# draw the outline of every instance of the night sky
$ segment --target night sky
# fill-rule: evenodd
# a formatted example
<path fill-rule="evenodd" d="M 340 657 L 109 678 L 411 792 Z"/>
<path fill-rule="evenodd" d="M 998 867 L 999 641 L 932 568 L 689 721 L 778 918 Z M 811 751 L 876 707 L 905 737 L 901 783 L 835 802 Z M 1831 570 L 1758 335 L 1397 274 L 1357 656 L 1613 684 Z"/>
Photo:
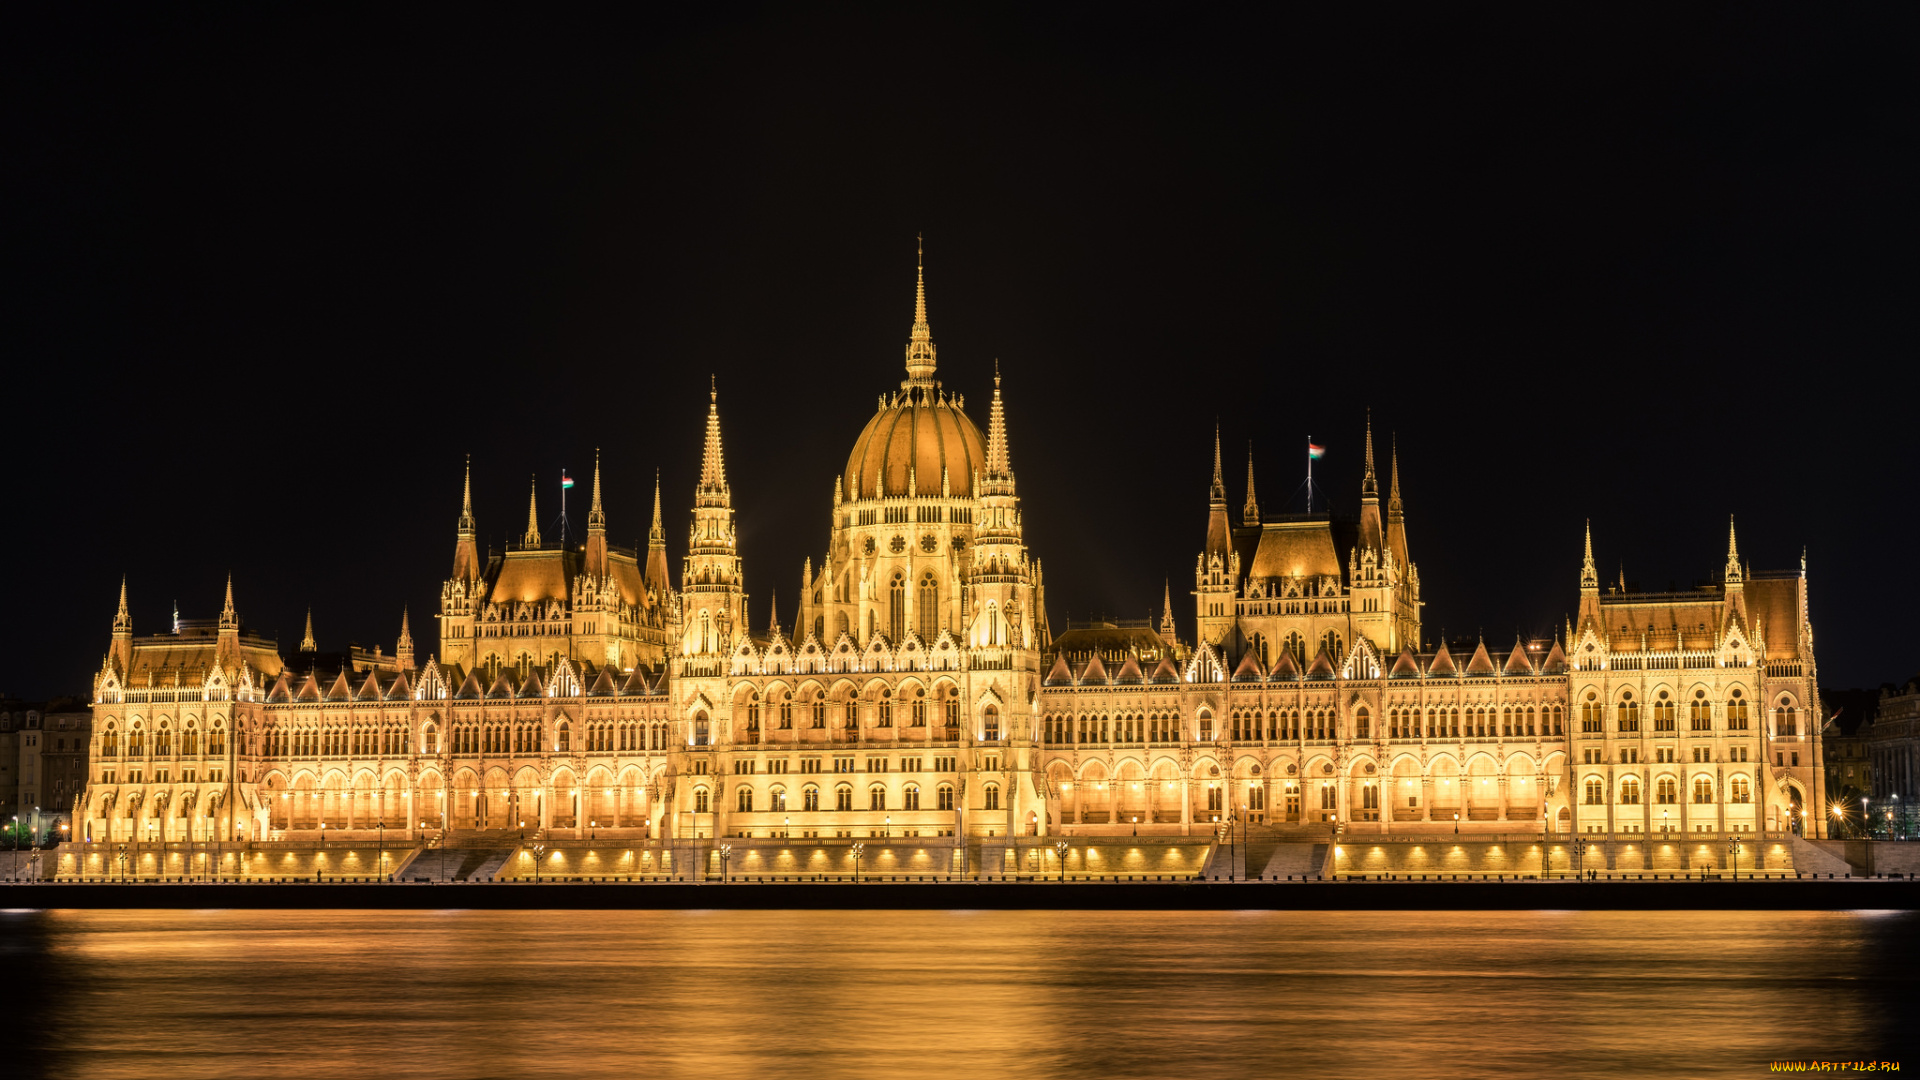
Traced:
<path fill-rule="evenodd" d="M 915 233 L 923 232 L 939 376 L 983 427 L 998 357 L 1029 546 L 1044 563 L 1052 621 L 1155 613 L 1166 580 L 1182 598 L 1204 537 L 1214 421 L 1221 423 L 1236 518 L 1251 440 L 1269 512 L 1301 485 L 1308 436 L 1330 448 L 1315 474 L 1339 511 L 1355 511 L 1366 409 L 1384 459 L 1397 432 L 1411 548 L 1423 579 L 1428 640 L 1550 633 L 1576 608 L 1582 520 L 1591 517 L 1602 576 L 1654 591 L 1718 575 L 1730 513 L 1754 570 L 1795 568 L 1805 546 L 1823 685 L 1872 685 L 1918 669 L 1913 424 L 1919 27 L 1912 7 L 1697 5 L 1638 10 L 1377 9 L 1346 22 L 1169 21 L 1176 8 L 1051 7 L 938 14 L 737 8 L 696 21 L 607 23 L 437 8 L 353 19 L 310 4 L 142 14 L 8 11 L 0 28 L 7 527 L 11 609 L 0 625 L 0 693 L 85 695 L 105 649 L 121 573 L 128 574 L 137 633 L 216 614 L 229 571 L 244 622 L 294 648 L 310 604 L 322 648 L 393 643 L 404 604 L 427 650 L 469 452 L 483 545 L 521 532 L 533 473 L 551 529 L 564 467 L 582 481 L 569 506 L 581 526 L 595 447 L 601 449 L 613 540 L 643 545 L 657 467 L 677 580 L 711 376 L 716 379 L 755 628 L 774 594 L 790 621 L 804 557 L 825 551 L 832 484 L 879 394 L 898 385 L 912 312 Z"/>

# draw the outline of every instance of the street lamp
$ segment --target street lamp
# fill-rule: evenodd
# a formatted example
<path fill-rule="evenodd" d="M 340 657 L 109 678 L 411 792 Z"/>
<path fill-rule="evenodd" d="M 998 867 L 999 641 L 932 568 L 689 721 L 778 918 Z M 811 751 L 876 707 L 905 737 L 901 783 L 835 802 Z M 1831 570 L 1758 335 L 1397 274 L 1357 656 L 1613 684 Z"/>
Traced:
<path fill-rule="evenodd" d="M 1058 841 L 1055 845 L 1059 867 L 1060 881 L 1064 884 L 1064 874 L 1067 855 L 1070 849 L 1070 842 L 1063 838 Z"/>
<path fill-rule="evenodd" d="M 890 843 L 891 818 L 889 813 L 885 818 L 885 826 L 884 839 Z"/>
<path fill-rule="evenodd" d="M 1728 851 L 1732 861 L 1731 861 L 1733 880 L 1737 881 L 1738 875 L 1738 869 L 1737 862 L 1739 850 L 1739 840 L 1735 837 L 1729 837 L 1728 842 Z"/>
<path fill-rule="evenodd" d="M 723 871 L 723 885 L 729 884 L 728 865 L 731 857 L 732 851 L 730 843 L 721 844 L 720 855 Z"/>
<path fill-rule="evenodd" d="M 1868 813 L 1868 798 L 1864 795 L 1861 799 L 1862 811 L 1861 826 L 1863 837 L 1870 838 L 1870 829 Z"/>
<path fill-rule="evenodd" d="M 1132 817 L 1132 835 L 1136 837 L 1138 834 L 1137 829 L 1138 817 L 1136 815 Z"/>
<path fill-rule="evenodd" d="M 860 867 L 861 861 L 864 851 L 864 845 L 860 842 L 856 842 L 852 845 L 851 852 L 855 865 L 855 873 L 856 883 L 860 882 Z"/>
<path fill-rule="evenodd" d="M 783 817 L 783 839 L 791 839 L 790 820 L 790 816 Z"/>

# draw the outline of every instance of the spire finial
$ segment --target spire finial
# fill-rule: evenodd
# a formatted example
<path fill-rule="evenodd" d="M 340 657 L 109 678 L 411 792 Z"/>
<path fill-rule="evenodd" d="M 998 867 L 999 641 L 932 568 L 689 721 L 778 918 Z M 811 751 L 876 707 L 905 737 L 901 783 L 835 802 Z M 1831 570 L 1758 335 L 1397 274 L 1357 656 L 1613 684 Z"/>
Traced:
<path fill-rule="evenodd" d="M 780 626 L 777 613 L 777 593 L 770 595 L 770 609 L 769 638 L 776 638 L 780 637 Z"/>
<path fill-rule="evenodd" d="M 1249 441 L 1247 468 L 1247 494 L 1243 512 L 1243 524 L 1250 527 L 1260 525 L 1260 518 L 1255 489 L 1255 477 L 1253 453 L 1253 443 Z"/>
<path fill-rule="evenodd" d="M 1397 434 L 1391 436 L 1390 447 L 1391 454 L 1389 507 L 1390 511 L 1400 509 L 1401 503 L 1397 458 Z"/>
<path fill-rule="evenodd" d="M 317 645 L 314 635 L 311 608 L 309 607 L 306 617 L 304 634 L 298 650 L 305 653 L 317 652 Z"/>
<path fill-rule="evenodd" d="M 1581 581 L 1582 587 L 1598 588 L 1598 578 L 1592 550 L 1590 518 L 1586 523 Z"/>
<path fill-rule="evenodd" d="M 656 484 L 653 502 L 653 517 L 649 535 L 649 547 L 664 547 L 664 535 L 663 520 L 661 508 L 661 494 L 660 471 L 656 467 Z"/>
<path fill-rule="evenodd" d="M 469 453 L 466 458 L 465 475 L 463 481 L 463 491 L 462 508 L 457 524 L 457 530 L 464 534 L 472 534 L 476 529 L 471 503 L 471 457 Z"/>
<path fill-rule="evenodd" d="M 1378 493 L 1376 468 L 1371 430 L 1370 407 L 1367 411 L 1365 434 L 1364 467 L 1362 489 L 1363 496 L 1370 495 L 1377 498 Z"/>
<path fill-rule="evenodd" d="M 602 506 L 599 449 L 596 447 L 591 504 L 588 520 L 589 530 L 597 529 L 604 530 L 606 522 Z"/>
<path fill-rule="evenodd" d="M 1735 531 L 1734 518 L 1730 514 L 1726 575 L 1728 582 L 1737 582 L 1742 581 L 1744 577 L 1737 548 L 1737 539 Z"/>
<path fill-rule="evenodd" d="M 1209 493 L 1210 501 L 1217 503 L 1224 503 L 1226 498 L 1224 487 L 1220 423 L 1216 420 L 1213 470 Z"/>
<path fill-rule="evenodd" d="M 1170 596 L 1170 583 L 1163 579 L 1163 612 L 1160 630 L 1162 637 L 1171 643 L 1174 637 L 1175 627 Z"/>
<path fill-rule="evenodd" d="M 918 246 L 915 317 L 906 351 L 906 365 L 910 384 L 930 387 L 936 367 L 936 351 L 932 342 L 927 313 L 924 277 L 924 239 L 922 233 L 916 237 Z"/>
<path fill-rule="evenodd" d="M 400 635 L 400 640 L 410 645 L 411 643 L 409 625 L 408 608 L 403 604 L 403 612 L 402 625 Z"/>
<path fill-rule="evenodd" d="M 131 626 L 127 587 L 127 577 L 123 572 L 123 576 L 116 613 L 113 623 L 113 630 L 118 631 L 130 630 Z"/>
<path fill-rule="evenodd" d="M 414 667 L 414 646 L 410 634 L 407 607 L 403 605 L 402 624 L 396 646 L 396 658 L 403 669 L 410 670 Z"/>
<path fill-rule="evenodd" d="M 233 597 L 231 572 L 227 580 L 223 608 L 220 618 L 220 626 L 225 627 L 232 627 L 237 628 L 237 617 Z"/>
<path fill-rule="evenodd" d="M 526 532 L 523 539 L 524 545 L 528 547 L 538 547 L 541 542 L 537 521 L 537 488 L 538 484 L 537 473 L 533 478 L 530 487 L 529 515 Z"/>
<path fill-rule="evenodd" d="M 1010 480 L 1012 475 L 1008 439 L 996 360 L 995 388 L 990 408 L 988 440 L 986 462 L 986 477 L 990 480 Z"/>
<path fill-rule="evenodd" d="M 717 382 L 710 396 L 710 406 L 707 421 L 700 486 L 702 490 L 718 492 L 726 487 L 720 428 L 717 410 Z"/>

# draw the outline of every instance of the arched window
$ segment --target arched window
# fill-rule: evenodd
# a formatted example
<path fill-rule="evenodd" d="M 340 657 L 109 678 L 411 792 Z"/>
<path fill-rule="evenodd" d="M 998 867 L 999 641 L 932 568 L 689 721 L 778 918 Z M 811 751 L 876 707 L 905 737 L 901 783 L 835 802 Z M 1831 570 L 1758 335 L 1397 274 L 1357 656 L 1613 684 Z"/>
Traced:
<path fill-rule="evenodd" d="M 571 740 L 570 725 L 565 721 L 561 721 L 557 726 L 555 747 L 557 752 L 571 752 Z"/>
<path fill-rule="evenodd" d="M 1585 780 L 1585 805 L 1604 805 L 1604 786 L 1602 780 L 1596 777 Z"/>
<path fill-rule="evenodd" d="M 1344 645 L 1338 632 L 1330 630 L 1324 634 L 1322 642 L 1333 664 L 1338 665 L 1344 660 Z"/>
<path fill-rule="evenodd" d="M 1710 777 L 1702 775 L 1696 777 L 1693 784 L 1693 802 L 1697 804 L 1710 804 L 1714 801 L 1713 796 L 1713 782 Z"/>
<path fill-rule="evenodd" d="M 1289 632 L 1284 642 L 1283 647 L 1286 652 L 1291 655 L 1297 666 L 1304 669 L 1306 662 L 1304 651 L 1305 643 L 1303 638 L 1298 632 Z"/>
<path fill-rule="evenodd" d="M 842 784 L 835 788 L 835 803 L 837 811 L 848 812 L 852 810 L 853 791 L 850 785 Z"/>
<path fill-rule="evenodd" d="M 1729 802 L 1737 804 L 1751 803 L 1751 792 L 1748 778 L 1742 775 L 1735 775 L 1730 782 L 1730 793 Z"/>
<path fill-rule="evenodd" d="M 910 724 L 916 728 L 922 728 L 926 726 L 926 692 L 924 688 L 916 686 L 913 690 L 910 705 Z"/>
<path fill-rule="evenodd" d="M 817 786 L 809 785 L 803 789 L 803 810 L 810 812 L 819 811 L 819 790 Z"/>
<path fill-rule="evenodd" d="M 436 724 L 429 722 L 423 726 L 421 744 L 421 753 L 430 755 L 438 753 L 438 734 Z"/>
<path fill-rule="evenodd" d="M 1622 733 L 1634 733 L 1639 731 L 1639 703 L 1633 700 L 1631 691 L 1625 691 L 1616 705 L 1617 730 Z"/>
<path fill-rule="evenodd" d="M 882 728 L 893 728 L 893 705 L 891 693 L 891 689 L 883 687 L 879 691 L 876 713 L 876 726 Z"/>
<path fill-rule="evenodd" d="M 983 709 L 983 740 L 990 742 L 997 742 L 1001 739 L 999 712 L 996 706 L 989 704 Z"/>
<path fill-rule="evenodd" d="M 710 812 L 710 792 L 705 786 L 696 788 L 694 795 L 694 812 L 704 814 Z"/>
<path fill-rule="evenodd" d="M 1637 805 L 1641 803 L 1641 794 L 1640 783 L 1637 777 L 1628 777 L 1622 780 L 1620 787 L 1620 804 L 1625 805 Z"/>
<path fill-rule="evenodd" d="M 770 801 L 769 810 L 774 813 L 787 811 L 786 793 L 784 788 L 776 786 L 770 792 Z"/>
<path fill-rule="evenodd" d="M 942 784 L 937 789 L 937 810 L 950 811 L 954 809 L 954 788 L 950 785 Z"/>
<path fill-rule="evenodd" d="M 961 716 L 961 709 L 958 688 L 950 685 L 942 690 L 945 700 L 945 726 L 956 729 L 960 726 Z M 957 737 L 957 733 L 948 737 Z"/>
<path fill-rule="evenodd" d="M 1702 689 L 1696 689 L 1694 699 L 1690 704 L 1689 716 L 1691 731 L 1711 731 L 1711 712 L 1710 705 L 1706 700 L 1706 691 Z"/>
<path fill-rule="evenodd" d="M 700 746 L 708 745 L 710 737 L 710 724 L 708 716 L 703 710 L 695 715 L 693 727 L 693 745 Z"/>
<path fill-rule="evenodd" d="M 1660 804 L 1672 804 L 1677 802 L 1677 783 L 1673 777 L 1662 776 L 1656 783 L 1656 802 Z"/>
<path fill-rule="evenodd" d="M 780 702 L 780 716 L 779 727 L 784 730 L 793 728 L 793 693 L 789 691 L 783 691 Z"/>
<path fill-rule="evenodd" d="M 827 701 L 825 690 L 816 690 L 811 705 L 811 726 L 816 729 L 823 729 L 826 725 Z"/>
<path fill-rule="evenodd" d="M 1749 730 L 1749 706 L 1740 689 L 1736 688 L 1731 691 L 1727 706 L 1728 730 Z M 1796 726 L 1794 734 L 1798 734 Z"/>
<path fill-rule="evenodd" d="M 1368 710 L 1364 706 L 1355 712 L 1355 726 L 1354 739 L 1365 739 L 1370 738 L 1370 715 Z"/>
<path fill-rule="evenodd" d="M 756 734 L 760 729 L 760 710 L 759 695 L 755 693 L 750 695 L 746 710 L 747 732 Z"/>
<path fill-rule="evenodd" d="M 914 784 L 907 784 L 903 791 L 903 810 L 916 811 L 920 809 L 919 787 Z"/>
<path fill-rule="evenodd" d="M 753 791 L 748 787 L 743 785 L 737 789 L 736 809 L 740 812 L 752 812 L 754 808 Z"/>
<path fill-rule="evenodd" d="M 916 619 L 919 636 L 926 642 L 932 642 L 939 634 L 939 593 L 938 584 L 933 574 L 929 573 L 923 577 L 919 586 L 916 599 Z"/>
<path fill-rule="evenodd" d="M 1654 721 L 1653 729 L 1657 733 L 1670 733 L 1675 731 L 1676 704 L 1669 696 L 1668 690 L 1659 690 L 1653 707 Z"/>
<path fill-rule="evenodd" d="M 1601 707 L 1597 700 L 1597 692 L 1589 691 L 1585 696 L 1585 700 L 1581 706 L 1582 733 L 1598 733 L 1602 731 L 1603 716 Z"/>
<path fill-rule="evenodd" d="M 1208 811 L 1214 815 L 1214 820 L 1218 820 L 1218 816 L 1221 812 L 1223 803 L 1222 792 L 1217 782 L 1209 784 L 1206 794 Z"/>
<path fill-rule="evenodd" d="M 990 783 L 985 786 L 984 792 L 985 810 L 1000 810 L 1000 793 L 998 785 Z"/>
<path fill-rule="evenodd" d="M 870 788 L 869 795 L 869 811 L 883 811 L 887 809 L 886 791 L 883 785 L 875 785 Z"/>
<path fill-rule="evenodd" d="M 699 644 L 699 652 L 706 653 L 713 651 L 713 643 L 712 626 L 709 612 L 703 610 L 700 617 Z"/>
<path fill-rule="evenodd" d="M 889 641 L 897 645 L 905 636 L 906 618 L 906 591 L 903 573 L 896 571 L 892 577 L 889 586 Z"/>

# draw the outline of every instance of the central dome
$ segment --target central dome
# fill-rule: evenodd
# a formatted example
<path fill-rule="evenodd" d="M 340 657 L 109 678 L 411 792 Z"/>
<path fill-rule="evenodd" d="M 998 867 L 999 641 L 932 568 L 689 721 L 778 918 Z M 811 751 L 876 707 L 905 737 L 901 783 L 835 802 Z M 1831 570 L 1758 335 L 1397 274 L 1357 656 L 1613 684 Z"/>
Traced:
<path fill-rule="evenodd" d="M 985 438 L 951 397 L 918 388 L 899 394 L 887 402 L 865 426 L 850 455 L 845 475 L 856 497 L 868 500 L 882 493 L 888 496 L 906 496 L 909 491 L 909 471 L 914 472 L 912 487 L 919 496 L 939 497 L 943 466 L 946 470 L 949 493 L 956 498 L 972 498 L 974 472 L 985 468 Z"/>

